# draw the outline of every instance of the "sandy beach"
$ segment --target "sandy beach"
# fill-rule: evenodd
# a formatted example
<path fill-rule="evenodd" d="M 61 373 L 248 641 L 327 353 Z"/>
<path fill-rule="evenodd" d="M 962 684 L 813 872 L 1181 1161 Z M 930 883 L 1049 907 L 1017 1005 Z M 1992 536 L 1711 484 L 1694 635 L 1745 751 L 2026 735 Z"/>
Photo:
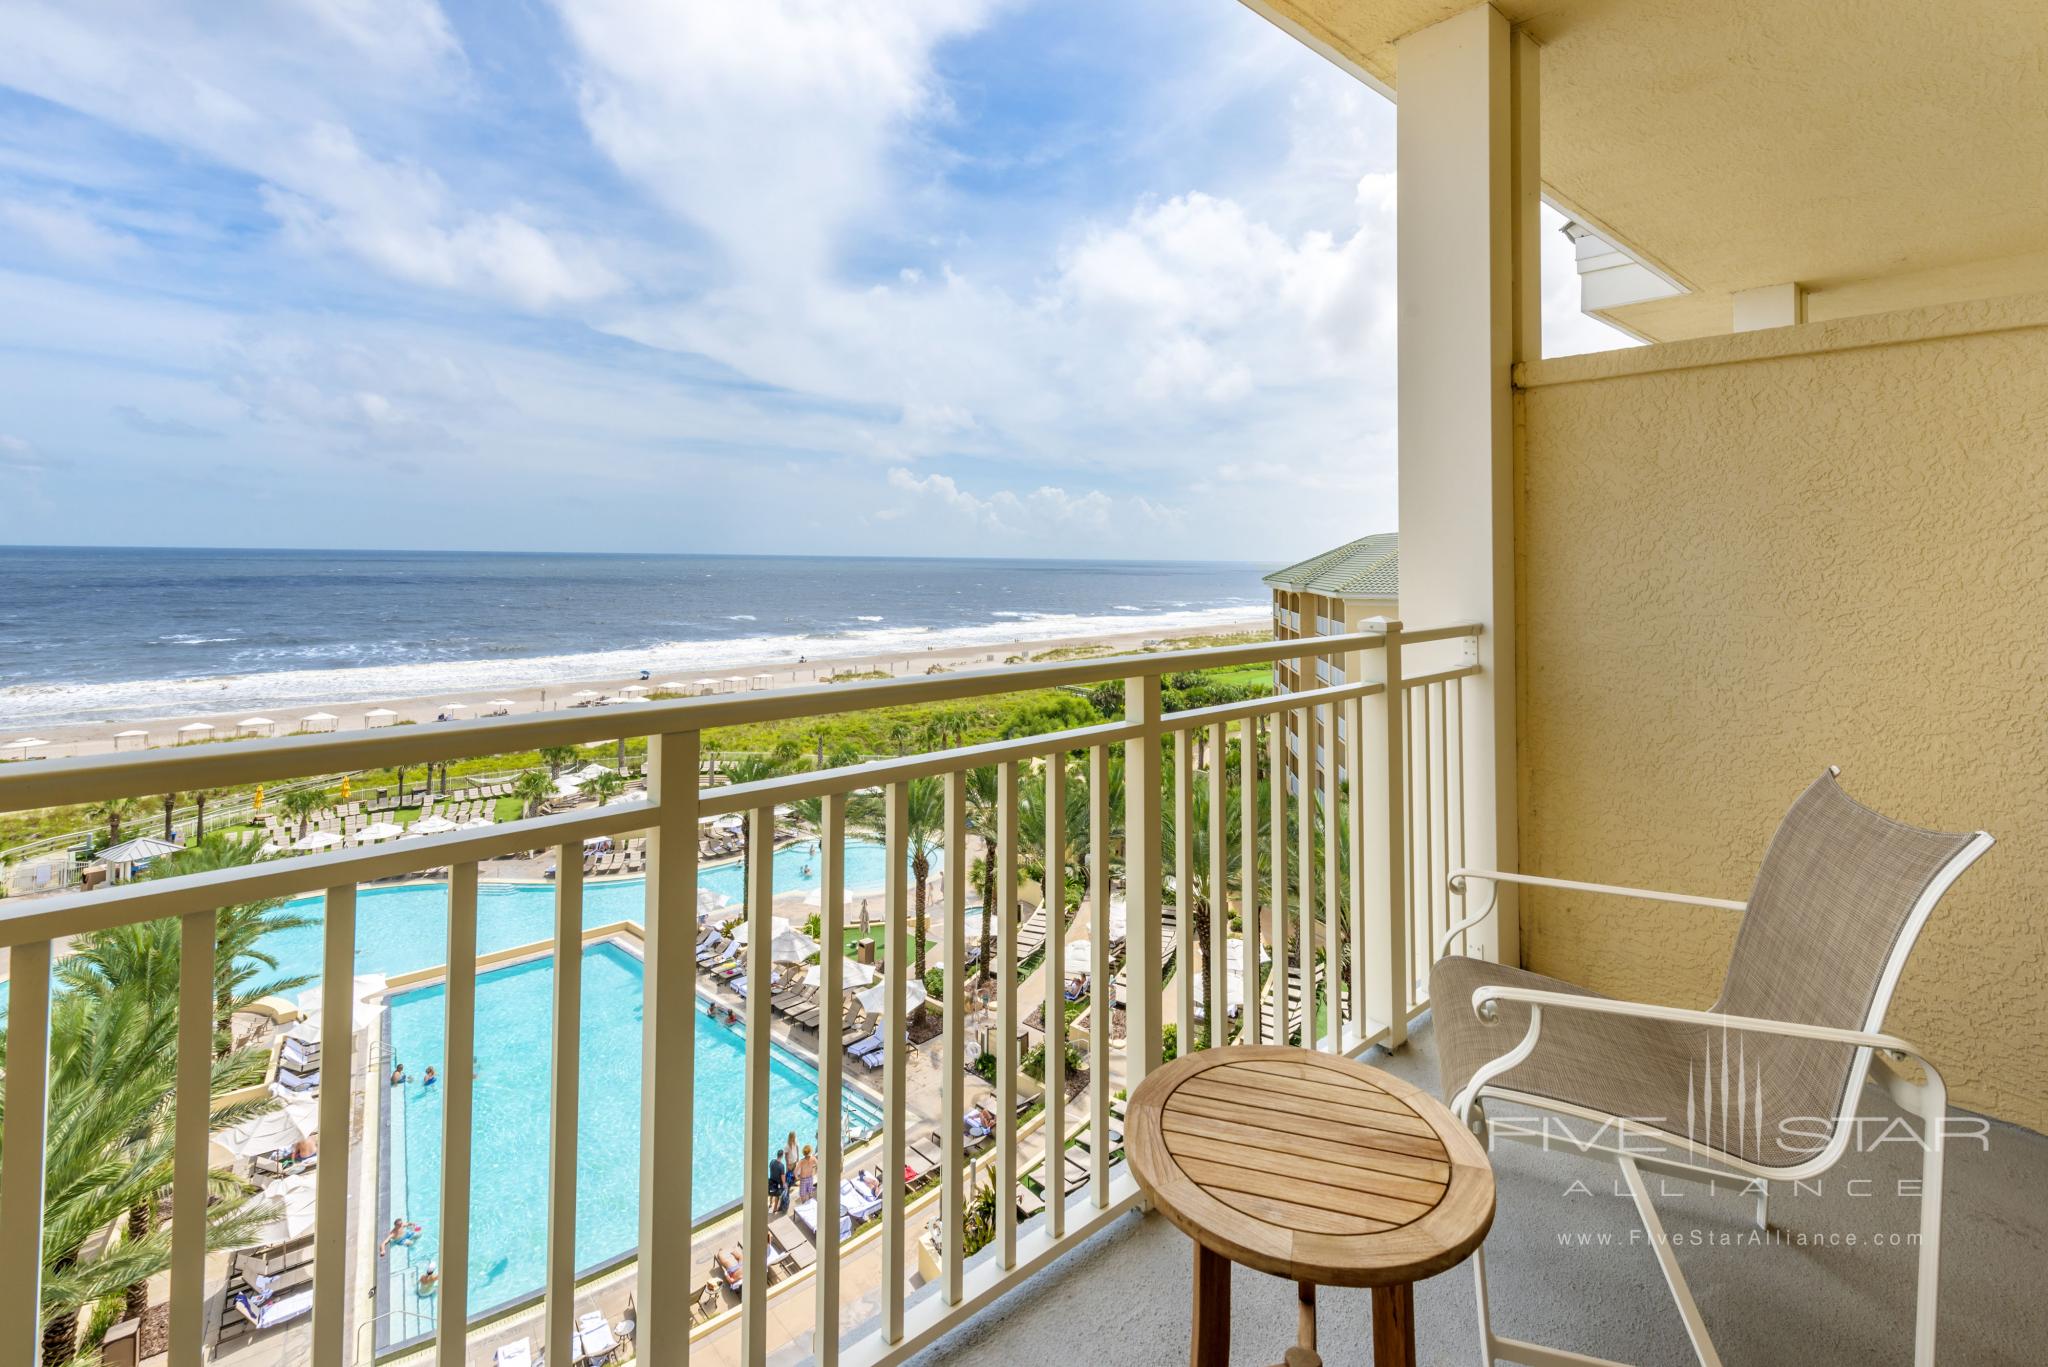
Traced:
<path fill-rule="evenodd" d="M 21 729 L 26 724 L 0 722 L 0 743 L 29 735 L 47 742 L 25 752 L 30 757 L 54 757 L 173 745 L 184 739 L 207 743 L 238 735 L 290 734 L 300 728 L 302 718 L 321 711 L 335 716 L 334 731 L 356 731 L 408 721 L 428 724 L 443 716 L 466 718 L 499 712 L 524 715 L 576 706 L 579 692 L 617 698 L 629 685 L 667 692 L 695 692 L 700 679 L 713 679 L 726 691 L 822 685 L 834 674 L 884 673 L 907 678 L 938 669 L 998 668 L 1015 656 L 1027 662 L 1050 651 L 1079 646 L 1103 647 L 1111 653 L 1142 649 L 1147 643 L 1215 632 L 1242 632 L 1258 626 L 1237 615 L 1162 635 L 1158 630 L 1039 639 L 996 645 L 936 647 L 927 650 L 721 666 L 701 674 L 672 678 L 657 674 L 643 681 L 637 674 L 551 683 L 547 685 L 461 691 L 400 698 L 345 696 L 319 703 L 212 713 L 203 712 Z M 259 716 L 272 719 L 273 728 L 243 728 L 241 721 Z M 180 729 L 197 722 L 214 728 L 181 735 Z M 120 732 L 143 730 L 148 736 L 116 739 Z M 507 708 L 489 706 L 499 698 L 511 702 Z M 24 751 L 11 750 L 7 758 L 22 758 Z M 683 685 L 682 689 L 663 689 L 670 682 Z M 369 716 L 380 709 L 393 715 Z"/>

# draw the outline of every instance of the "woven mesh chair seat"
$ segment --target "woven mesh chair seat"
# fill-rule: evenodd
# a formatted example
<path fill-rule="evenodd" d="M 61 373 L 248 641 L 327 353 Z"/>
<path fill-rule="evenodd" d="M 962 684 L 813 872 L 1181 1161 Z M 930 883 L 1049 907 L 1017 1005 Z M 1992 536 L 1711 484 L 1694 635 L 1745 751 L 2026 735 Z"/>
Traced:
<path fill-rule="evenodd" d="M 1715 1011 L 1852 1030 L 1868 1027 L 1890 960 L 1912 933 L 1911 913 L 1926 891 L 1974 838 L 1901 824 L 1858 803 L 1826 772 L 1795 801 L 1765 853 Z M 1858 1050 L 1822 1042 L 1564 1010 L 1547 1010 L 1532 1055 L 1488 1085 L 1641 1122 L 1764 1167 L 1793 1167 L 1815 1155 L 1841 1116 Z M 1432 968 L 1431 992 L 1446 1098 L 1455 1097 L 1481 1065 L 1513 1048 L 1527 1031 L 1528 1007 L 1504 1001 L 1492 1026 L 1477 1019 L 1470 997 L 1482 985 L 1504 985 L 1595 996 L 1574 984 L 1476 959 L 1450 956 Z"/>

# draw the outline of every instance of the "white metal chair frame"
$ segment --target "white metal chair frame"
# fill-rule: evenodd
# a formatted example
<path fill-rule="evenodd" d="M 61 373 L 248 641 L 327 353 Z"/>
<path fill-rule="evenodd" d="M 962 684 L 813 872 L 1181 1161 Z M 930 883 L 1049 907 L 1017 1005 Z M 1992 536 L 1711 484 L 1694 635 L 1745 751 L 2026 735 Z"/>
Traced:
<path fill-rule="evenodd" d="M 1527 1031 L 1513 1048 L 1481 1066 L 1450 1104 L 1453 1111 L 1491 1145 L 1483 1101 L 1491 1098 L 1614 1127 L 1620 1144 L 1633 1137 L 1659 1140 L 1721 1166 L 1711 1167 L 1588 1141 L 1574 1147 L 1614 1158 L 1625 1178 L 1701 1367 L 1721 1367 L 1719 1356 L 1655 1211 L 1640 1170 L 1697 1182 L 1746 1178 L 1757 1190 L 1756 1225 L 1767 1228 L 1769 1181 L 1799 1181 L 1827 1171 L 1846 1154 L 1856 1128 L 1857 1100 L 1865 1083 L 1881 1086 L 1901 1108 L 1924 1121 L 1914 1359 L 1915 1367 L 1934 1367 L 1946 1094 L 1942 1076 L 1919 1048 L 1880 1029 L 1905 962 L 1935 905 L 1959 876 L 1994 843 L 1990 834 L 1979 831 L 1930 884 L 1915 904 L 1888 960 L 1861 1031 L 1500 985 L 1475 989 L 1471 1005 L 1482 1021 L 1494 1022 L 1500 1001 L 1526 1004 L 1530 1014 Z M 1527 1059 L 1537 1046 L 1544 1009 L 1591 1012 L 1830 1042 L 1856 1048 L 1840 1112 L 1824 1150 L 1797 1166 L 1763 1167 L 1660 1127 L 1489 1083 Z M 1506 883 L 1740 911 L 1744 902 L 1479 869 L 1458 869 L 1449 878 L 1452 894 L 1463 896 L 1468 880 L 1485 881 L 1496 889 L 1484 909 L 1452 925 L 1437 937 L 1436 958 L 1444 957 L 1455 937 L 1490 918 L 1498 902 L 1497 884 Z M 1482 1357 L 1488 1366 L 1500 1359 L 1541 1367 L 1623 1367 L 1627 1364 L 1497 1335 L 1491 1326 L 1483 1248 L 1473 1254 Z M 1925 1076 L 1917 1083 L 1888 1065 L 1879 1079 L 1871 1070 L 1873 1053 L 1882 1051 L 1890 1061 L 1915 1063 Z M 1507 1135 L 1542 1144 L 1548 1136 Z"/>

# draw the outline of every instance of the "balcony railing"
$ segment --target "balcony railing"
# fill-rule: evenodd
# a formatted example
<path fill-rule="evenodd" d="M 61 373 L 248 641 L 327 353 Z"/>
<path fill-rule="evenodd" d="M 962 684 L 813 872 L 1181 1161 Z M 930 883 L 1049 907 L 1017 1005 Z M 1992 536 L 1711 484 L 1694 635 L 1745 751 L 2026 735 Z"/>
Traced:
<path fill-rule="evenodd" d="M 0 945 L 11 951 L 11 1016 L 0 1168 L 0 1362 L 38 1360 L 52 961 L 65 937 L 173 916 L 181 919 L 169 1334 L 172 1367 L 205 1361 L 207 1254 L 203 1222 L 177 1217 L 207 1203 L 215 916 L 223 906 L 310 894 L 325 896 L 323 1000 L 347 1000 L 355 968 L 358 884 L 447 868 L 446 1036 L 449 1061 L 474 1051 L 480 861 L 541 847 L 556 851 L 555 948 L 583 944 L 582 847 L 587 838 L 645 833 L 642 1172 L 637 1257 L 637 1354 L 651 1362 L 685 1362 L 702 1266 L 692 1258 L 692 1170 L 700 821 L 737 813 L 749 826 L 745 910 L 752 945 L 771 940 L 775 810 L 817 798 L 820 845 L 819 1252 L 812 1279 L 820 1365 L 898 1363 L 1135 1204 L 1138 1192 L 1107 1142 L 1090 1142 L 1086 1183 L 1070 1193 L 1062 1161 L 1045 1164 L 1045 1216 L 1018 1218 L 1017 1038 L 1031 1003 L 1019 1002 L 1020 788 L 1045 788 L 1044 868 L 1064 870 L 1070 845 L 1087 849 L 1088 889 L 1073 913 L 1091 941 L 1090 1090 L 1079 1107 L 1064 1097 L 1066 906 L 1047 918 L 1045 1136 L 1056 1160 L 1067 1138 L 1110 1117 L 1113 1052 L 1129 1087 L 1160 1061 L 1169 1005 L 1181 1049 L 1197 1048 L 1196 1022 L 1248 1042 L 1298 1038 L 1303 1047 L 1348 1052 L 1402 1040 L 1423 996 L 1431 937 L 1453 921 L 1446 876 L 1466 858 L 1464 717 L 1473 625 L 1409 632 L 1388 631 L 450 724 L 11 765 L 0 769 L 0 810 L 19 810 L 648 736 L 645 800 L 113 888 L 0 903 Z M 906 815 L 911 783 L 943 784 L 943 1151 L 937 1293 L 908 1297 L 911 1233 L 903 1199 L 883 1201 L 876 1322 L 841 1344 L 839 1208 L 844 842 L 850 800 L 878 792 L 884 813 L 882 1173 L 902 1173 L 910 1128 L 905 1052 L 910 962 Z M 1106 724 L 733 785 L 700 787 L 701 733 L 709 728 L 1121 680 L 1126 715 Z M 966 1106 L 968 776 L 996 770 L 996 829 L 979 833 L 995 862 L 996 1225 L 989 1255 L 965 1258 L 966 1164 L 957 1126 Z M 342 1367 L 362 1356 L 351 1321 L 370 1318 L 344 1295 L 350 1150 L 352 1040 L 336 1029 L 323 1042 L 309 1362 Z M 554 986 L 550 1115 L 543 1343 L 548 1363 L 572 1360 L 580 954 L 558 952 Z M 472 1070 L 450 1065 L 444 1079 L 436 1361 L 463 1363 L 468 1340 Z M 749 1046 L 744 1059 L 745 1184 L 738 1235 L 747 1270 L 738 1315 L 742 1362 L 761 1364 L 771 1349 L 768 1300 L 802 1286 L 770 1287 L 766 1175 L 751 1158 L 769 1153 L 769 1049 Z M 1191 711 L 1162 711 L 1162 677 L 1184 670 L 1339 657 L 1348 683 Z M 1125 1039 L 1111 1041 L 1112 867 L 1124 877 Z M 1308 773 L 1284 745 L 1289 719 L 1343 739 L 1346 782 L 1331 763 Z M 1085 830 L 1065 828 L 1069 771 L 1088 777 Z M 770 1039 L 769 992 L 747 994 L 746 1040 Z M 1121 811 L 1112 811 L 1111 755 L 1122 747 Z M 1207 954 L 1194 952 L 1197 901 L 1207 908 Z M 1234 999 L 1226 966 L 1238 941 L 1243 984 Z M 1404 675 L 1404 652 L 1420 647 L 1430 671 Z"/>

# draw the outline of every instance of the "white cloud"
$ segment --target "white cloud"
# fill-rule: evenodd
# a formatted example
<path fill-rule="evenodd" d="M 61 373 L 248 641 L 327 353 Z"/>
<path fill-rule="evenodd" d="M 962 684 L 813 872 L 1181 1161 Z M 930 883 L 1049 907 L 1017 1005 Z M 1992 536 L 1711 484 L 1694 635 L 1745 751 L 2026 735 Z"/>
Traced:
<path fill-rule="evenodd" d="M 915 518 L 929 527 L 931 519 L 938 519 L 937 534 L 957 544 L 959 533 L 986 534 L 1008 540 L 1080 534 L 1103 534 L 1125 528 L 1137 533 L 1180 521 L 1180 511 L 1140 497 L 1116 500 L 1098 489 L 1074 494 L 1059 486 L 1045 485 L 1022 492 L 1004 489 L 983 497 L 969 491 L 945 474 L 918 475 L 898 466 L 888 471 L 887 487 L 909 500 L 880 510 L 875 516 L 886 522 Z"/>
<path fill-rule="evenodd" d="M 0 201 L 0 224 L 36 240 L 44 250 L 69 261 L 96 266 L 104 266 L 135 254 L 139 245 L 132 236 L 108 227 L 83 210 L 66 202 L 36 203 L 17 199 Z"/>

